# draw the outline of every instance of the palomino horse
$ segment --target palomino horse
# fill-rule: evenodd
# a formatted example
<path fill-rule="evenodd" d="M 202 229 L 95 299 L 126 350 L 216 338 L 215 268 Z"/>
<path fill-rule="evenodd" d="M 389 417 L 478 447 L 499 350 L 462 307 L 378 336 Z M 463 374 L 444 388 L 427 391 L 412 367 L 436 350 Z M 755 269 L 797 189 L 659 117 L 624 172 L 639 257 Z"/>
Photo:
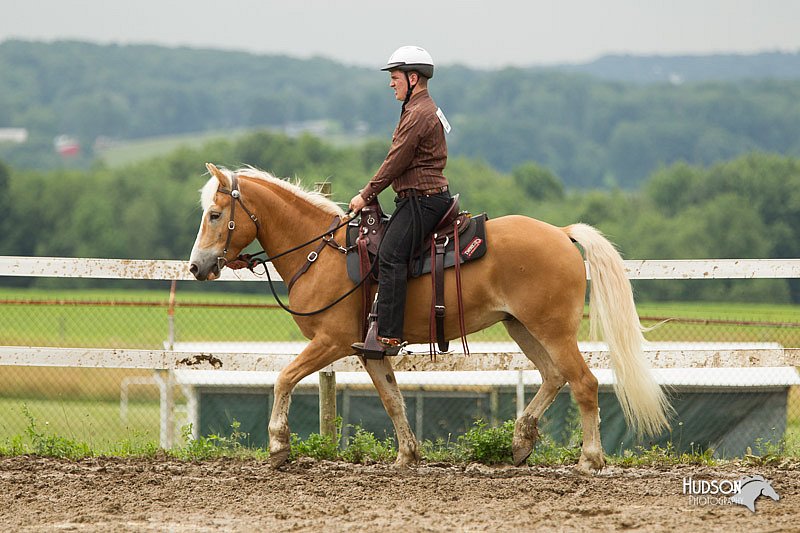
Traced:
<path fill-rule="evenodd" d="M 576 224 L 561 228 L 524 216 L 507 216 L 487 221 L 487 253 L 482 259 L 464 264 L 461 270 L 466 329 L 470 334 L 501 321 L 513 339 L 541 373 L 543 384 L 516 423 L 513 440 L 513 460 L 518 466 L 530 455 L 537 437 L 537 421 L 567 382 L 580 409 L 583 437 L 579 471 L 589 473 L 603 468 L 604 459 L 599 430 L 598 384 L 579 352 L 577 336 L 584 308 L 587 276 L 584 261 L 572 238 L 582 246 L 590 269 L 592 290 L 590 312 L 593 330 L 599 322 L 609 347 L 616 378 L 615 390 L 628 422 L 641 433 L 656 434 L 668 425 L 669 404 L 650 372 L 641 352 L 642 332 L 621 257 L 611 243 L 590 225 Z M 340 206 L 320 195 L 248 167 L 235 172 L 206 164 L 212 176 L 200 193 L 203 215 L 190 260 L 190 270 L 198 280 L 216 279 L 226 262 L 234 260 L 244 247 L 256 239 L 271 257 L 326 233 L 334 221 L 346 217 Z M 277 467 L 287 461 L 290 449 L 288 418 L 291 391 L 301 379 L 354 352 L 350 344 L 360 340 L 361 297 L 358 291 L 322 313 L 294 318 L 309 344 L 279 375 L 274 388 L 274 403 L 269 424 L 270 462 Z M 300 312 L 322 308 L 354 287 L 346 272 L 345 255 L 323 248 L 314 264 L 296 281 L 289 296 L 290 306 Z M 406 417 L 404 401 L 395 379 L 390 359 L 362 360 L 394 425 L 398 441 L 397 466 L 419 461 L 418 444 Z M 426 343 L 429 339 L 430 279 L 409 280 L 404 339 L 412 343 Z M 272 261 L 275 268 L 286 281 L 303 266 L 316 243 Z M 445 304 L 452 309 L 456 308 L 454 273 L 447 272 Z M 459 328 L 455 312 L 446 317 L 445 329 L 452 339 Z M 335 242 L 345 243 L 345 227 L 334 234 Z"/>

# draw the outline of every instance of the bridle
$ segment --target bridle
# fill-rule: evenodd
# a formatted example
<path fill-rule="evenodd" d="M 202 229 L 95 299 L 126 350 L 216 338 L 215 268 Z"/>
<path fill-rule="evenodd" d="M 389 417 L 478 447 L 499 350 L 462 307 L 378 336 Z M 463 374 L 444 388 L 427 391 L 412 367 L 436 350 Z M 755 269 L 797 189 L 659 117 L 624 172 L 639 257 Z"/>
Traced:
<path fill-rule="evenodd" d="M 266 263 L 300 249 L 322 239 L 320 246 L 309 254 L 306 263 L 293 278 L 289 286 L 315 262 L 322 248 L 329 246 L 346 255 L 349 250 L 337 243 L 333 238 L 333 233 L 350 222 L 351 218 L 348 212 L 343 221 L 339 222 L 339 216 L 335 217 L 334 221 L 325 233 L 316 237 L 311 240 L 271 257 L 266 257 L 262 259 L 255 257 L 262 254 L 266 254 L 265 250 L 253 255 L 241 255 L 236 259 L 242 261 L 245 267 L 252 271 L 257 264 L 264 264 L 266 276 L 272 293 L 278 304 L 289 313 L 298 316 L 311 316 L 326 311 L 340 302 L 359 288 L 373 272 L 377 264 L 377 259 L 373 263 L 364 277 L 352 288 L 329 304 L 317 310 L 306 312 L 299 312 L 291 309 L 281 301 L 275 289 Z M 237 174 L 231 173 L 231 189 L 226 189 L 220 185 L 217 191 L 232 197 L 226 242 L 222 255 L 217 258 L 217 263 L 220 270 L 228 264 L 226 257 L 232 238 L 232 234 L 236 227 L 235 220 L 235 206 L 237 202 L 254 223 L 257 233 L 260 233 L 261 227 L 257 216 L 247 208 L 242 199 L 238 184 Z"/>
<path fill-rule="evenodd" d="M 217 265 L 220 270 L 228 263 L 226 256 L 231 243 L 233 232 L 236 228 L 235 219 L 235 209 L 237 201 L 243 210 L 248 215 L 255 225 L 257 234 L 260 233 L 261 227 L 257 216 L 248 209 L 242 200 L 239 188 L 237 175 L 234 172 L 231 176 L 231 189 L 229 190 L 220 185 L 216 191 L 229 195 L 232 198 L 230 210 L 230 216 L 228 224 L 228 232 L 225 245 L 223 249 L 222 255 L 217 258 Z"/>

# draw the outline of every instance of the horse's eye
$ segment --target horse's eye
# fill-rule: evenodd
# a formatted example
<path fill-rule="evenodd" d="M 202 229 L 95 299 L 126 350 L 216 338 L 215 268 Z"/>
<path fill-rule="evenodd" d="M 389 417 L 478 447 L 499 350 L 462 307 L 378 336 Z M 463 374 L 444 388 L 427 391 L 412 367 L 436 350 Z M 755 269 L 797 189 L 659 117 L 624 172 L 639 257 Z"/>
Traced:
<path fill-rule="evenodd" d="M 219 219 L 221 215 L 221 213 L 219 212 L 210 212 L 209 215 L 209 217 L 211 221 L 215 221 Z"/>

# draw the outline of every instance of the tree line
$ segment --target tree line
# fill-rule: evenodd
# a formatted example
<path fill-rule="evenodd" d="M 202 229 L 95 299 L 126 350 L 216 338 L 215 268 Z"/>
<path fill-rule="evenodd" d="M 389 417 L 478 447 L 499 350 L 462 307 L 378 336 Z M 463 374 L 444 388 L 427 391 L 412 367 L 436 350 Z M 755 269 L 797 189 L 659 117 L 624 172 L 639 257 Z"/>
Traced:
<path fill-rule="evenodd" d="M 396 123 L 400 107 L 393 104 L 385 75 L 374 69 L 348 66 L 321 58 L 301 59 L 236 52 L 139 46 L 99 45 L 76 42 L 45 43 L 9 41 L 0 44 L 0 126 L 26 127 L 30 132 L 29 142 L 20 145 L 0 144 L 0 158 L 18 168 L 41 169 L 64 167 L 53 149 L 53 137 L 65 132 L 81 139 L 85 153 L 73 166 L 88 168 L 93 164 L 92 143 L 99 137 L 123 140 L 170 134 L 248 127 L 283 127 L 300 122 L 324 119 L 336 124 L 340 131 L 387 139 Z M 800 80 L 776 78 L 645 84 L 605 80 L 565 70 L 509 68 L 493 72 L 452 66 L 439 69 L 430 90 L 455 127 L 448 139 L 452 155 L 479 159 L 507 174 L 526 161 L 535 161 L 556 173 L 566 188 L 636 189 L 654 170 L 680 161 L 706 166 L 757 150 L 800 157 Z M 796 55 L 752 57 L 748 65 L 779 61 L 790 66 L 799 62 Z"/>
<path fill-rule="evenodd" d="M 346 203 L 379 167 L 389 146 L 385 140 L 340 148 L 308 135 L 296 138 L 263 130 L 233 141 L 215 140 L 198 149 L 180 149 L 168 155 L 114 169 L 98 165 L 88 169 L 28 170 L 0 163 L 0 213 L 0 249 L 3 255 L 89 257 L 149 259 L 187 259 L 200 222 L 199 190 L 207 179 L 204 161 L 235 169 L 246 163 L 279 176 L 298 180 L 310 189 L 316 182 L 331 181 L 335 201 Z M 597 226 L 618 244 L 626 259 L 755 258 L 800 258 L 800 159 L 765 153 L 753 153 L 709 166 L 678 163 L 655 170 L 637 191 L 568 189 L 558 174 L 536 162 L 525 162 L 504 173 L 481 160 L 456 156 L 450 158 L 446 172 L 454 190 L 462 194 L 462 207 L 475 213 L 485 211 L 493 218 L 508 214 L 524 214 L 561 226 L 581 221 Z M 796 280 L 704 281 L 695 282 L 652 282 L 638 286 L 639 297 L 651 299 L 691 299 L 800 302 L 800 285 Z M 392 210 L 391 190 L 380 196 L 385 209 Z"/>

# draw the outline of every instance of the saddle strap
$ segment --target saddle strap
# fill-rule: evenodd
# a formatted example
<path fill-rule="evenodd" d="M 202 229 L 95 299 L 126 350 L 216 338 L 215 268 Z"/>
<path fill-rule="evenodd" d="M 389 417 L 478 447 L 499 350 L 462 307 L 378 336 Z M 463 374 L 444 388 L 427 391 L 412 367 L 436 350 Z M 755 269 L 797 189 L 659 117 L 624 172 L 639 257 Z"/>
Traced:
<path fill-rule="evenodd" d="M 460 331 L 463 350 L 465 355 L 469 355 L 469 350 L 466 337 L 465 316 L 463 303 L 460 264 L 460 248 L 458 227 L 455 227 L 456 231 L 454 233 L 454 249 L 456 252 L 456 258 L 454 266 L 455 271 L 458 313 Z M 458 225 L 458 220 L 453 224 Z"/>
<path fill-rule="evenodd" d="M 431 239 L 430 247 L 431 267 L 430 280 L 431 278 L 431 300 L 429 322 L 429 350 L 432 358 L 434 358 L 437 352 L 434 339 L 437 339 L 437 329 L 436 310 L 437 300 L 436 296 L 437 292 L 437 287 L 435 270 L 436 266 L 436 258 L 435 239 Z"/>
<path fill-rule="evenodd" d="M 435 354 L 433 342 L 435 338 L 440 352 L 447 352 L 449 348 L 449 343 L 446 339 L 444 329 L 445 308 L 444 301 L 444 262 L 447 240 L 433 238 L 431 242 L 431 259 L 433 263 L 432 272 L 432 303 L 430 327 L 430 344 L 431 354 Z M 465 355 L 470 355 L 466 335 L 460 265 L 460 259 L 457 255 L 454 266 L 455 270 L 458 319 L 462 345 Z M 453 237 L 456 254 L 460 252 L 460 246 L 457 226 Z"/>
<path fill-rule="evenodd" d="M 436 338 L 439 350 L 442 352 L 447 352 L 449 348 L 449 342 L 445 339 L 444 324 L 445 311 L 444 290 L 444 261 L 446 250 L 446 241 L 434 239 L 434 253 L 432 257 L 434 261 L 434 272 L 435 296 L 434 312 L 436 332 Z"/>
<path fill-rule="evenodd" d="M 365 338 L 369 326 L 370 298 L 374 282 L 370 274 L 371 266 L 369 260 L 369 256 L 367 248 L 369 239 L 361 236 L 356 242 L 359 256 L 359 267 L 361 279 L 364 280 L 362 288 L 362 303 L 361 338 Z"/>

